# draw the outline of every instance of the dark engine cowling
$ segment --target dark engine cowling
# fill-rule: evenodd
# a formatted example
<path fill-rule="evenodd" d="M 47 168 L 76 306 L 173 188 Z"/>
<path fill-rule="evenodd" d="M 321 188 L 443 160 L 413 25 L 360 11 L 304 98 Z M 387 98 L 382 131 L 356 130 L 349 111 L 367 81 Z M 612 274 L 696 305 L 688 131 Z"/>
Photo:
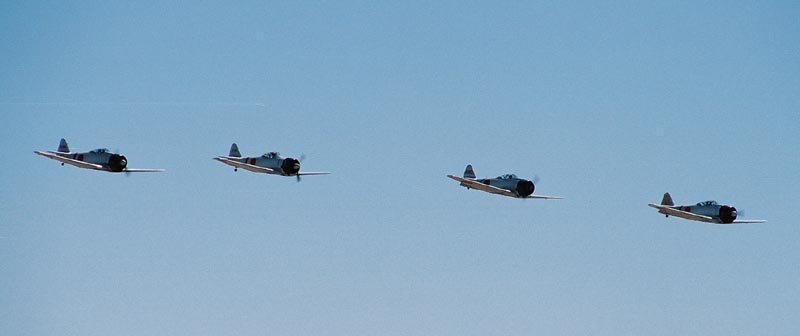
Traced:
<path fill-rule="evenodd" d="M 127 160 L 125 156 L 117 154 L 114 154 L 109 157 L 108 165 L 111 172 L 121 172 L 124 170 L 127 165 Z"/>
<path fill-rule="evenodd" d="M 737 211 L 735 207 L 727 206 L 721 206 L 719 212 L 719 217 L 721 222 L 726 224 L 731 223 L 737 218 Z"/>
<path fill-rule="evenodd" d="M 300 169 L 300 163 L 298 160 L 291 158 L 287 158 L 283 160 L 281 164 L 281 168 L 282 172 L 286 175 L 293 175 L 298 173 Z"/>
<path fill-rule="evenodd" d="M 520 197 L 526 197 L 532 194 L 533 194 L 535 187 L 533 182 L 526 180 L 522 180 L 517 183 L 516 191 L 517 193 Z"/>

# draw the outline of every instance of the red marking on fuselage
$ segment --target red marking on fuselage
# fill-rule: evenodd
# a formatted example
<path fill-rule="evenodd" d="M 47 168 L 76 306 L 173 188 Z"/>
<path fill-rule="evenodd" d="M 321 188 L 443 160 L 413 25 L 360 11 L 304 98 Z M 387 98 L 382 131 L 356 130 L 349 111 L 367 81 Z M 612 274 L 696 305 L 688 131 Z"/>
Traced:
<path fill-rule="evenodd" d="M 84 155 L 82 154 L 80 154 L 77 156 L 77 160 L 82 161 L 84 160 Z"/>
<path fill-rule="evenodd" d="M 256 164 L 256 158 L 252 158 L 251 157 L 250 162 L 249 164 L 254 165 Z"/>
<path fill-rule="evenodd" d="M 490 184 L 491 180 L 487 179 L 486 179 L 482 181 L 482 183 L 488 185 L 492 185 Z"/>

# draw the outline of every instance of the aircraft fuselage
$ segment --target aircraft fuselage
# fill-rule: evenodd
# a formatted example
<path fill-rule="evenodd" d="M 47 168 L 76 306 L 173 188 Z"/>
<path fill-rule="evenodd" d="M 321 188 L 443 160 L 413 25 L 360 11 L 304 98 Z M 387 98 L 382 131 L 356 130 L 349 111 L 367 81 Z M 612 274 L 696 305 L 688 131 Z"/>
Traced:
<path fill-rule="evenodd" d="M 227 157 L 226 159 L 263 168 L 274 170 L 277 173 L 284 176 L 292 176 L 297 174 L 300 170 L 300 164 L 299 160 L 292 158 L 287 158 L 277 155 L 270 157 L 265 156 L 255 157 Z"/>
<path fill-rule="evenodd" d="M 722 223 L 728 224 L 736 220 L 738 214 L 735 207 L 726 205 L 720 205 L 713 201 L 707 201 L 692 205 L 671 206 L 671 208 L 682 211 L 688 212 L 699 215 L 711 217 L 718 220 Z M 659 211 L 663 214 L 665 213 Z"/>
<path fill-rule="evenodd" d="M 534 193 L 535 187 L 533 182 L 528 180 L 515 177 L 509 178 L 495 178 L 475 179 L 474 181 L 513 192 L 521 198 L 524 198 Z M 460 185 L 469 188 L 469 186 L 462 183 Z"/>
<path fill-rule="evenodd" d="M 55 152 L 50 151 L 50 153 L 65 158 L 103 166 L 103 168 L 111 172 L 120 172 L 124 171 L 127 165 L 127 158 L 123 155 L 112 153 L 104 149 L 99 149 L 88 152 L 77 152 L 73 153 Z"/>

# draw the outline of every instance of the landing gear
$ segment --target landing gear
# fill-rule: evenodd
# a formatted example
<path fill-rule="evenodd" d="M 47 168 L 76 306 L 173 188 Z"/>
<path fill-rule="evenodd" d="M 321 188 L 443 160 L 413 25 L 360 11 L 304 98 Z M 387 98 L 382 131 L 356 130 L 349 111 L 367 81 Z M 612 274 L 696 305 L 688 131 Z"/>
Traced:
<path fill-rule="evenodd" d="M 64 163 L 61 163 L 61 166 L 64 166 Z"/>
<path fill-rule="evenodd" d="M 235 173 L 237 170 L 238 172 L 238 168 L 234 168 Z"/>

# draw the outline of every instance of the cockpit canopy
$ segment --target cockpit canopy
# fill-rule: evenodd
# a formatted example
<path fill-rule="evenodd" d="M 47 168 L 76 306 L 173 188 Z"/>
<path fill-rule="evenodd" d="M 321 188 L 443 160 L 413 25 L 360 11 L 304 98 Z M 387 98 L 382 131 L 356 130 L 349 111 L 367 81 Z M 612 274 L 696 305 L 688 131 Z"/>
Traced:
<path fill-rule="evenodd" d="M 100 148 L 98 149 L 96 149 L 89 152 L 93 153 L 106 153 L 111 152 L 106 148 Z"/>
<path fill-rule="evenodd" d="M 274 158 L 278 158 L 280 157 L 280 153 L 276 152 L 270 152 L 263 154 L 262 157 L 267 158 L 273 159 Z"/>
<path fill-rule="evenodd" d="M 719 204 L 715 201 L 711 200 L 709 201 L 708 201 L 697 203 L 698 208 L 699 207 L 708 206 L 718 205 Z"/>
<path fill-rule="evenodd" d="M 497 179 L 501 179 L 506 180 L 519 178 L 514 174 L 503 174 L 505 175 L 498 176 Z"/>

